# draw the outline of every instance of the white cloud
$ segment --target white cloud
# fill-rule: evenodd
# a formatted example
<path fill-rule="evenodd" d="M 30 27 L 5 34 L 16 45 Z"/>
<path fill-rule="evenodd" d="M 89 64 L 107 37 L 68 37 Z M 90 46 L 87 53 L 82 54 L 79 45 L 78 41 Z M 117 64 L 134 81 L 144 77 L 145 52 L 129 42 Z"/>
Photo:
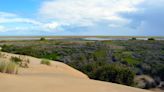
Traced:
<path fill-rule="evenodd" d="M 41 23 L 37 21 L 31 19 L 23 18 L 0 18 L 0 23 L 28 23 L 36 25 L 40 25 Z"/>
<path fill-rule="evenodd" d="M 11 13 L 4 12 L 0 12 L 0 32 L 11 31 L 23 31 L 27 30 L 25 31 L 29 30 L 29 31 L 33 30 L 38 31 L 36 30 L 43 31 L 53 31 L 57 29 L 58 25 L 58 23 L 56 22 L 48 23 L 50 22 L 43 22 L 40 20 L 41 21 L 34 20 L 36 19 L 24 18 L 19 16 L 15 14 Z"/>
<path fill-rule="evenodd" d="M 118 13 L 123 12 L 133 12 L 137 11 L 136 5 L 139 4 L 145 0 L 46 0 L 48 1 L 44 1 L 40 8 L 39 12 L 42 16 L 46 18 L 55 20 L 59 22 L 60 24 L 65 25 L 75 25 L 73 24 L 84 26 L 92 25 L 96 22 L 98 22 L 102 20 L 109 21 L 114 21 L 118 23 L 119 21 L 122 25 L 122 23 L 127 23 L 128 21 L 128 20 L 121 17 L 120 17 Z"/>
<path fill-rule="evenodd" d="M 3 26 L 0 26 L 0 32 L 5 32 L 3 31 L 7 29 Z"/>
<path fill-rule="evenodd" d="M 12 13 L 0 12 L 0 21 L 1 25 L 3 23 L 28 23 L 36 25 L 40 25 L 41 23 L 35 20 L 26 18 L 23 18 L 17 15 Z"/>
<path fill-rule="evenodd" d="M 16 14 L 4 12 L 0 12 L 0 17 L 13 17 L 18 16 Z"/>
<path fill-rule="evenodd" d="M 52 29 L 52 30 L 57 28 L 59 25 L 57 22 L 51 22 L 53 23 L 48 23 L 43 25 L 44 28 L 48 29 Z"/>

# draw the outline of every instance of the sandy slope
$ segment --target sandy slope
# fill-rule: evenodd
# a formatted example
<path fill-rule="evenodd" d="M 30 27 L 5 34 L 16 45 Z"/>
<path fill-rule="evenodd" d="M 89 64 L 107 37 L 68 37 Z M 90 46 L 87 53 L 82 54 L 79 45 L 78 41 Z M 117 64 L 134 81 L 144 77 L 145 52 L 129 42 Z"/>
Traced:
<path fill-rule="evenodd" d="M 26 69 L 20 69 L 20 71 L 18 75 L 14 75 L 4 74 L 0 73 L 0 92 L 151 92 L 145 90 L 139 89 L 121 85 L 110 83 L 92 80 L 91 80 L 84 74 L 72 68 L 65 64 L 53 61 L 51 66 L 41 65 L 40 62 L 42 60 L 32 57 L 26 56 L 26 58 L 29 58 L 31 62 L 30 64 L 30 68 Z M 18 55 L 6 53 L 3 54 L 6 54 L 6 58 L 8 58 L 12 56 L 18 56 Z"/>

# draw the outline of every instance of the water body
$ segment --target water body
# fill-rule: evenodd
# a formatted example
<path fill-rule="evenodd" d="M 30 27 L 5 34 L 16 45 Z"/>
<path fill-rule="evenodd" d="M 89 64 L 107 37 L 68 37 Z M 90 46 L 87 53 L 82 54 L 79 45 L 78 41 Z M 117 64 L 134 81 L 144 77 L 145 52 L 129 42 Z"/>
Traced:
<path fill-rule="evenodd" d="M 113 40 L 129 40 L 129 38 L 98 38 L 94 37 L 96 38 L 82 38 L 85 40 L 98 41 Z"/>
<path fill-rule="evenodd" d="M 94 37 L 92 38 L 82 38 L 85 40 L 96 41 L 100 41 L 113 40 L 128 40 L 132 38 L 102 38 Z M 148 40 L 148 38 L 135 38 L 138 40 Z M 164 38 L 155 38 L 155 40 L 164 40 Z"/>
<path fill-rule="evenodd" d="M 46 39 L 51 40 L 78 40 L 83 39 L 81 40 L 95 41 L 99 41 L 114 40 L 128 40 L 132 38 L 128 37 L 130 38 L 126 37 L 128 38 L 113 38 L 115 37 L 111 38 L 113 37 L 106 38 L 94 37 L 90 37 L 86 38 L 88 37 L 84 38 L 78 38 L 80 39 L 76 38 L 55 38 L 45 37 Z M 11 40 L 40 40 L 40 37 L 0 37 L 0 41 L 5 40 L 5 41 L 9 40 L 13 41 Z M 149 38 L 137 38 L 137 40 L 146 40 Z M 154 38 L 157 40 L 164 40 L 164 38 Z"/>

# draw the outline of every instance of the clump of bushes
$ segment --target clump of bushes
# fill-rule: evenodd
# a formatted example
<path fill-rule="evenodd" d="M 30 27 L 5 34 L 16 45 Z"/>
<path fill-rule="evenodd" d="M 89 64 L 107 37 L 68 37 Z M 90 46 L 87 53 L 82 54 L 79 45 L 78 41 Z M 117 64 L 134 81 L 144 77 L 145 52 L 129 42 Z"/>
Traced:
<path fill-rule="evenodd" d="M 40 40 L 41 41 L 45 41 L 47 39 L 45 37 L 41 37 Z"/>
<path fill-rule="evenodd" d="M 51 65 L 50 61 L 46 59 L 42 59 L 41 62 L 41 64 L 50 65 Z"/>
<path fill-rule="evenodd" d="M 155 38 L 148 38 L 148 40 L 155 40 Z"/>
<path fill-rule="evenodd" d="M 3 73 L 16 74 L 18 73 L 18 65 L 13 62 L 10 62 L 0 61 L 0 72 Z"/>
<path fill-rule="evenodd" d="M 91 64 L 84 64 L 84 63 L 79 66 L 78 62 L 73 62 L 70 64 L 68 65 L 72 66 L 88 75 L 91 79 L 99 80 L 104 81 L 111 82 L 115 83 L 122 84 L 130 86 L 133 86 L 134 84 L 134 78 L 135 74 L 132 70 L 131 72 L 131 69 L 121 64 L 109 64 L 105 62 L 101 61 L 103 62 L 89 63 Z"/>
<path fill-rule="evenodd" d="M 136 40 L 138 39 L 134 37 L 129 40 Z"/>
<path fill-rule="evenodd" d="M 16 63 L 17 64 L 21 64 L 22 60 L 21 60 L 19 56 L 19 58 L 17 57 L 13 57 L 13 55 L 10 59 L 11 61 Z"/>
<path fill-rule="evenodd" d="M 24 68 L 28 68 L 29 67 L 28 64 L 30 63 L 29 59 L 25 59 L 25 57 L 13 57 L 13 55 L 10 59 L 12 63 L 13 62 L 17 64 L 21 67 Z"/>
<path fill-rule="evenodd" d="M 133 72 L 128 68 L 122 67 L 124 66 L 116 65 L 112 65 L 108 64 L 110 65 L 103 66 L 96 70 L 95 74 L 94 72 L 95 79 L 105 81 L 117 83 L 126 85 L 131 86 L 135 83 L 134 82 L 133 80 L 135 75 L 134 72 Z"/>

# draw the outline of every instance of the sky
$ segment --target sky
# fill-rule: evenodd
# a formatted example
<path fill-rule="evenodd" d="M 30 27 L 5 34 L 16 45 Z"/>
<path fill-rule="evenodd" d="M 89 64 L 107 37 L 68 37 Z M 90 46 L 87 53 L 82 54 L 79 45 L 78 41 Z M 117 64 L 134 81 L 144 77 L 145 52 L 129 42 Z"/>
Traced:
<path fill-rule="evenodd" d="M 0 36 L 39 36 L 46 35 L 44 36 L 53 35 L 60 35 L 81 36 L 79 35 L 86 36 L 92 36 L 96 35 L 107 36 L 164 36 L 164 0 L 0 0 Z"/>

